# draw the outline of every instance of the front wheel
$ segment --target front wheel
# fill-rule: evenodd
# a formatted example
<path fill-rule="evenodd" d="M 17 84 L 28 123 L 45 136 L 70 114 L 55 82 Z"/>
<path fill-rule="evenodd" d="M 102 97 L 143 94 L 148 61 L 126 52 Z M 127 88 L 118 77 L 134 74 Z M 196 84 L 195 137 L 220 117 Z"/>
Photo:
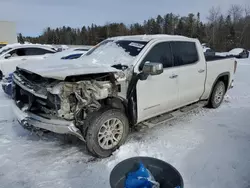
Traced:
<path fill-rule="evenodd" d="M 218 108 L 221 104 L 224 98 L 225 92 L 226 92 L 226 88 L 224 82 L 222 81 L 218 81 L 215 86 L 212 92 L 212 93 L 209 103 L 209 107 L 214 108 Z"/>
<path fill-rule="evenodd" d="M 86 144 L 88 149 L 90 153 L 97 157 L 99 157 L 103 158 L 108 157 L 126 141 L 129 131 L 129 123 L 127 118 L 123 111 L 122 111 L 118 109 L 110 109 L 106 110 L 95 113 L 95 115 L 91 117 L 88 123 L 88 127 L 86 137 Z"/>

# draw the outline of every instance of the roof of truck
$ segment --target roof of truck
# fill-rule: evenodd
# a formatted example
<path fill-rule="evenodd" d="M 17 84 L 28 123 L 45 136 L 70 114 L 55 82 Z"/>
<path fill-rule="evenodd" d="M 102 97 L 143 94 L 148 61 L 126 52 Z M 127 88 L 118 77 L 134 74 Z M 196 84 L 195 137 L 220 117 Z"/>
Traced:
<path fill-rule="evenodd" d="M 125 36 L 121 36 L 109 38 L 109 39 L 118 40 L 130 40 L 143 41 L 147 42 L 154 39 L 182 39 L 189 40 L 187 39 L 193 40 L 194 40 L 194 39 L 183 36 L 177 35 L 172 35 L 160 34 L 152 35 L 148 35 L 144 34 L 146 35 L 135 35 Z"/>

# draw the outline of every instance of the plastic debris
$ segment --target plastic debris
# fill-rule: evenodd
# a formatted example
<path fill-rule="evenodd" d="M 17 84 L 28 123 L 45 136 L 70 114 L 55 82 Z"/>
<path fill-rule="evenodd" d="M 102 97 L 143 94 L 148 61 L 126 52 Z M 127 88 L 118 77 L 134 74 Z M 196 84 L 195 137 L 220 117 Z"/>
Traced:
<path fill-rule="evenodd" d="M 130 172 L 127 176 L 127 178 L 125 182 L 125 188 L 159 188 L 160 186 L 161 185 L 157 182 L 156 182 L 154 178 L 148 169 L 140 162 L 138 170 L 134 172 Z"/>

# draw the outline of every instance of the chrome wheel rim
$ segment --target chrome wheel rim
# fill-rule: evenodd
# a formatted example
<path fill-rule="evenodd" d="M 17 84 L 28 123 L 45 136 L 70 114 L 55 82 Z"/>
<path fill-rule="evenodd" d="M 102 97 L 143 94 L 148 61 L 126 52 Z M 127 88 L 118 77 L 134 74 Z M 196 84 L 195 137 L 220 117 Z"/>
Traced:
<path fill-rule="evenodd" d="M 104 122 L 104 123 L 99 130 L 98 135 L 98 142 L 101 148 L 107 150 L 111 149 L 118 145 L 122 137 L 124 129 L 123 123 L 118 119 L 116 118 L 111 118 Z"/>
<path fill-rule="evenodd" d="M 224 91 L 225 89 L 223 84 L 220 84 L 217 88 L 217 89 L 215 93 L 215 103 L 218 104 L 222 101 L 224 95 Z"/>

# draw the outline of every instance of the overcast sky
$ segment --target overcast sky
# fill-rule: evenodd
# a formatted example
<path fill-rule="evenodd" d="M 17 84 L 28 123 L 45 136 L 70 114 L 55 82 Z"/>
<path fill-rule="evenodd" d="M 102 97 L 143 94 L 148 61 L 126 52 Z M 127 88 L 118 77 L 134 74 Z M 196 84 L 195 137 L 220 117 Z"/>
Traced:
<path fill-rule="evenodd" d="M 53 28 L 63 26 L 79 27 L 93 23 L 98 25 L 102 25 L 108 22 L 123 22 L 127 24 L 138 22 L 142 23 L 142 21 L 151 17 L 155 17 L 159 14 L 163 15 L 170 12 L 183 16 L 189 13 L 195 13 L 200 12 L 203 20 L 207 17 L 209 9 L 213 6 L 220 6 L 221 9 L 225 14 L 230 5 L 236 3 L 244 6 L 246 5 L 250 6 L 250 0 L 173 0 L 87 0 L 12 0 L 0 0 L 0 21 L 15 21 L 17 24 L 17 32 L 21 32 L 25 35 L 30 35 L 34 36 L 42 33 L 43 29 L 49 26 Z"/>

